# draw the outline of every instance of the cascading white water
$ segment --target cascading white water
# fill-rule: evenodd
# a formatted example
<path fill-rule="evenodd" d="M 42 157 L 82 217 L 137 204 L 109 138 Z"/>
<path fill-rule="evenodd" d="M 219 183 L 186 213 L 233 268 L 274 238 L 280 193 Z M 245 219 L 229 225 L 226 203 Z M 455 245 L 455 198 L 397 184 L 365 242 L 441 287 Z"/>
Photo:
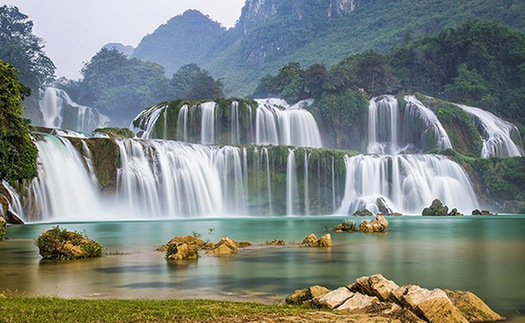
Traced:
<path fill-rule="evenodd" d="M 521 140 L 519 131 L 514 125 L 501 119 L 489 112 L 481 109 L 458 104 L 458 106 L 468 113 L 471 117 L 476 125 L 480 128 L 483 141 L 483 146 L 481 156 L 482 158 L 497 157 L 507 157 L 522 156 L 523 152 L 521 146 Z"/>
<path fill-rule="evenodd" d="M 201 144 L 212 144 L 216 143 L 215 137 L 215 133 L 216 115 L 215 116 L 216 108 L 216 102 L 207 102 L 200 105 L 201 112 L 202 116 L 201 121 Z"/>
<path fill-rule="evenodd" d="M 371 98 L 369 106 L 369 121 L 368 136 L 369 140 L 367 151 L 370 154 L 398 154 L 408 150 L 428 150 L 434 148 L 452 148 L 451 142 L 444 128 L 433 111 L 426 107 L 418 100 L 413 96 L 405 96 L 404 98 L 407 102 L 406 106 L 401 107 L 395 97 L 390 95 L 380 96 L 382 97 Z"/>
<path fill-rule="evenodd" d="M 298 215 L 298 206 L 297 206 L 299 199 L 298 192 L 297 173 L 295 159 L 295 155 L 294 151 L 290 149 L 287 160 L 286 183 L 286 202 L 287 207 L 286 214 L 289 215 Z"/>
<path fill-rule="evenodd" d="M 478 206 L 477 199 L 469 179 L 464 170 L 457 164 L 440 155 L 407 155 L 385 156 L 370 156 L 361 155 L 350 157 L 345 160 L 347 172 L 344 199 L 338 213 L 351 214 L 358 210 L 366 208 L 373 212 L 378 212 L 377 199 L 382 197 L 392 210 L 406 214 L 418 214 L 436 198 L 439 198 L 442 202 L 450 207 L 454 207 L 463 212 L 469 212 Z"/>
<path fill-rule="evenodd" d="M 63 128 L 85 132 L 90 132 L 94 129 L 107 126 L 111 120 L 108 117 L 100 113 L 95 109 L 77 104 L 69 96 L 65 91 L 57 88 L 49 87 L 43 91 L 40 102 L 40 109 L 43 115 L 44 122 L 43 126 L 53 128 Z"/>

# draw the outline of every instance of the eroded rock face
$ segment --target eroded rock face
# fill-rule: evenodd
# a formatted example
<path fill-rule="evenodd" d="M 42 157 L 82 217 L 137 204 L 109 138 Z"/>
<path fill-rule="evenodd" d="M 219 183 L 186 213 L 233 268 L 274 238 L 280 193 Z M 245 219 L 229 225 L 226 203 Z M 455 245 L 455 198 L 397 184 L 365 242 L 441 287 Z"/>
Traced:
<path fill-rule="evenodd" d="M 381 321 L 385 319 L 394 321 L 409 322 L 491 322 L 505 319 L 493 311 L 480 299 L 475 295 L 469 292 L 443 290 L 439 289 L 429 290 L 416 285 L 408 285 L 400 287 L 394 282 L 385 278 L 380 273 L 372 276 L 366 276 L 358 278 L 355 283 L 327 292 L 323 289 L 320 296 L 314 296 L 310 289 L 297 290 L 285 300 L 290 304 L 303 304 L 309 302 L 316 305 L 353 314 L 365 315 L 371 319 Z"/>

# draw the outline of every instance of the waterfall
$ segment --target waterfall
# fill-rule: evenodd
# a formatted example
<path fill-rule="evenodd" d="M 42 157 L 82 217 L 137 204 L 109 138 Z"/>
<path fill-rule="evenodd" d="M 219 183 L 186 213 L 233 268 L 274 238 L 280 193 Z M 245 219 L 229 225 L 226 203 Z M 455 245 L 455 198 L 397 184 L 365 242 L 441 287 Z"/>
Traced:
<path fill-rule="evenodd" d="M 405 214 L 420 214 L 423 208 L 428 206 L 434 198 L 439 198 L 442 202 L 450 207 L 454 207 L 463 212 L 469 212 L 478 206 L 477 199 L 469 179 L 464 170 L 457 164 L 440 155 L 407 155 L 385 156 L 370 156 L 361 155 L 345 159 L 347 172 L 344 198 L 338 213 L 351 213 L 366 208 L 373 212 L 379 212 L 378 199 L 384 200 L 390 209 Z"/>
<path fill-rule="evenodd" d="M 40 108 L 43 116 L 44 122 L 43 126 L 51 128 L 61 128 L 85 132 L 90 132 L 97 128 L 108 126 L 110 120 L 108 117 L 98 112 L 96 109 L 80 105 L 74 102 L 65 91 L 57 88 L 49 87 L 41 93 Z"/>
<path fill-rule="evenodd" d="M 457 105 L 469 114 L 478 128 L 482 136 L 483 142 L 483 146 L 481 156 L 482 158 L 497 157 L 507 157 L 522 156 L 521 139 L 519 131 L 514 125 L 501 119 L 489 112 L 481 109 L 458 104 Z"/>
<path fill-rule="evenodd" d="M 305 109 L 312 101 L 302 101 L 292 106 L 288 105 L 285 100 L 275 99 L 256 100 L 257 105 L 255 108 L 245 102 L 241 105 L 239 101 L 232 101 L 229 106 L 221 105 L 215 102 L 209 102 L 192 105 L 184 105 L 178 108 L 172 108 L 164 104 L 152 107 L 141 112 L 134 120 L 131 127 L 136 131 L 143 130 L 142 139 L 165 139 L 204 144 L 243 144 L 272 145 L 288 145 L 308 147 L 322 147 L 322 142 L 318 126 L 312 114 Z M 169 118 L 175 112 L 177 117 Z"/>
<path fill-rule="evenodd" d="M 286 215 L 298 215 L 298 207 L 297 205 L 299 201 L 298 190 L 297 176 L 297 172 L 295 160 L 295 155 L 294 151 L 290 149 L 287 160 L 286 181 L 286 204 L 287 206 Z"/>
<path fill-rule="evenodd" d="M 412 151 L 429 150 L 435 148 L 452 148 L 451 142 L 444 128 L 433 111 L 425 106 L 413 96 L 405 96 L 404 99 L 407 102 L 405 106 L 400 107 L 396 98 L 390 95 L 372 98 L 369 105 L 369 119 L 368 136 L 369 140 L 367 151 L 370 154 L 377 154 L 381 155 L 388 154 L 393 155 L 408 151 Z"/>

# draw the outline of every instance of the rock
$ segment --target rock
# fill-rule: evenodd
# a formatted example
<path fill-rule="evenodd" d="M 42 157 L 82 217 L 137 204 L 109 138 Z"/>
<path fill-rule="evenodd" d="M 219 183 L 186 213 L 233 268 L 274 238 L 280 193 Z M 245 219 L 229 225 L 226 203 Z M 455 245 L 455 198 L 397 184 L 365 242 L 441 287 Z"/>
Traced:
<path fill-rule="evenodd" d="M 333 231 L 338 232 L 352 232 L 356 230 L 357 228 L 356 224 L 353 222 L 347 220 L 343 220 L 342 222 L 337 225 L 333 227 Z"/>
<path fill-rule="evenodd" d="M 58 259 L 67 260 L 102 256 L 102 246 L 98 243 L 92 240 L 87 239 L 84 235 L 76 232 L 71 232 L 64 229 L 60 229 L 58 226 L 41 234 L 36 241 L 36 245 L 38 246 L 40 255 L 44 258 L 49 259 Z"/>
<path fill-rule="evenodd" d="M 354 212 L 353 216 L 373 216 L 373 213 L 367 209 L 363 209 L 365 210 L 358 210 L 355 212 Z"/>
<path fill-rule="evenodd" d="M 446 215 L 453 216 L 460 216 L 464 215 L 462 214 L 455 208 L 453 208 L 450 213 L 449 213 Z"/>
<path fill-rule="evenodd" d="M 477 209 L 476 209 L 472 211 L 472 215 L 485 215 L 483 216 L 490 215 L 495 215 L 492 213 L 488 210 L 481 210 L 481 211 Z"/>
<path fill-rule="evenodd" d="M 347 287 L 341 287 L 337 289 L 332 291 L 331 291 L 323 296 L 315 298 L 311 301 L 315 304 L 322 307 L 326 307 L 332 309 L 336 308 L 342 304 L 348 299 L 354 295 L 354 293 L 350 291 Z"/>
<path fill-rule="evenodd" d="M 319 247 L 332 247 L 333 245 L 333 241 L 332 241 L 330 233 L 326 233 L 328 234 L 323 235 L 319 241 L 319 243 L 318 241 Z"/>
<path fill-rule="evenodd" d="M 304 239 L 300 245 L 302 247 L 319 247 L 319 243 L 317 238 L 315 234 L 313 233 L 312 233 Z"/>
<path fill-rule="evenodd" d="M 0 216 L 0 241 L 3 240 L 4 237 L 7 229 L 7 224 L 3 217 Z"/>
<path fill-rule="evenodd" d="M 481 211 L 477 209 L 476 209 L 472 211 L 471 215 L 481 215 Z"/>
<path fill-rule="evenodd" d="M 382 197 L 376 199 L 376 204 L 380 213 L 386 215 L 390 215 L 394 213 L 388 206 L 386 200 Z"/>
<path fill-rule="evenodd" d="M 238 248 L 244 248 L 254 245 L 250 242 L 246 241 L 241 241 L 239 242 L 238 243 Z"/>
<path fill-rule="evenodd" d="M 207 252 L 207 254 L 214 255 L 226 255 L 236 253 L 238 252 L 238 249 L 239 243 L 231 239 L 227 236 L 225 236 L 216 244 L 215 248 Z"/>
<path fill-rule="evenodd" d="M 177 236 L 173 238 L 166 244 L 158 248 L 157 247 L 157 251 L 161 251 L 165 252 L 170 244 L 179 244 L 183 243 L 188 245 L 189 246 L 193 246 L 198 248 L 202 248 L 206 245 L 205 241 L 197 237 L 189 235 L 185 236 Z"/>
<path fill-rule="evenodd" d="M 166 259 L 171 260 L 191 260 L 199 258 L 198 249 L 195 245 L 189 245 L 185 243 L 178 242 L 176 243 L 172 243 L 168 245 L 166 253 Z"/>
<path fill-rule="evenodd" d="M 416 285 L 409 285 L 398 288 L 392 292 L 392 293 L 402 306 L 408 309 L 421 318 L 430 322 L 468 322 L 447 296 L 443 290 L 437 288 L 431 291 Z"/>
<path fill-rule="evenodd" d="M 379 301 L 377 297 L 370 296 L 359 293 L 352 293 L 350 297 L 339 306 L 335 309 L 339 311 L 356 312 L 354 311 L 368 312 L 368 309 L 378 303 Z"/>
<path fill-rule="evenodd" d="M 445 290 L 445 293 L 462 315 L 464 317 L 470 322 L 478 322 L 499 321 L 506 319 L 500 315 L 496 313 L 482 300 L 474 294 L 470 292 L 466 291 L 457 291 Z"/>
<path fill-rule="evenodd" d="M 359 292 L 367 295 L 374 296 L 378 297 L 379 300 L 384 301 L 390 301 L 391 299 L 390 293 L 400 287 L 394 282 L 385 278 L 382 274 L 377 274 L 372 276 L 364 276 L 360 278 L 356 279 L 356 283 L 347 287 L 352 291 Z"/>
<path fill-rule="evenodd" d="M 279 240 L 275 239 L 272 241 L 266 241 L 265 245 L 278 246 L 284 246 L 286 244 L 285 240 Z"/>
<path fill-rule="evenodd" d="M 300 305 L 310 301 L 315 298 L 319 298 L 325 295 L 331 291 L 325 287 L 317 285 L 315 285 L 308 288 L 297 290 L 293 293 L 286 297 L 285 302 L 288 304 L 296 304 Z"/>
<path fill-rule="evenodd" d="M 442 204 L 442 202 L 438 199 L 434 199 L 430 206 L 430 207 L 424 209 L 422 213 L 422 215 L 427 216 L 446 216 L 448 213 L 448 207 Z"/>
<path fill-rule="evenodd" d="M 365 221 L 362 222 L 359 226 L 357 230 L 365 233 L 384 232 L 388 226 L 389 224 L 385 217 L 380 213 L 376 214 L 376 218 L 369 222 Z"/>

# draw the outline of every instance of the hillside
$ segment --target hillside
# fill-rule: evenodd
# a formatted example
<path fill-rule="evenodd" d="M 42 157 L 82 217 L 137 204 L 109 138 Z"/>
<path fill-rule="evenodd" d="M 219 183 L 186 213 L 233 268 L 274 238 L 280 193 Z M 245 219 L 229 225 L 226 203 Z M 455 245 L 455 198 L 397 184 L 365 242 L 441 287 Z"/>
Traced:
<path fill-rule="evenodd" d="M 320 62 L 330 66 L 347 55 L 372 49 L 382 50 L 424 35 L 433 34 L 445 27 L 455 26 L 468 19 L 497 20 L 517 30 L 525 31 L 525 3 L 520 0 L 483 1 L 479 0 L 458 1 L 412 0 L 387 1 L 383 0 L 331 0 L 327 1 L 303 0 L 247 0 L 239 20 L 235 27 L 227 31 L 207 17 L 195 11 L 189 11 L 172 19 L 144 38 L 134 53 L 135 57 L 160 63 L 169 75 L 184 64 L 195 63 L 211 72 L 213 76 L 224 79 L 227 94 L 242 96 L 252 93 L 260 79 L 268 73 L 275 74 L 280 67 L 291 61 L 299 62 L 304 66 Z"/>

